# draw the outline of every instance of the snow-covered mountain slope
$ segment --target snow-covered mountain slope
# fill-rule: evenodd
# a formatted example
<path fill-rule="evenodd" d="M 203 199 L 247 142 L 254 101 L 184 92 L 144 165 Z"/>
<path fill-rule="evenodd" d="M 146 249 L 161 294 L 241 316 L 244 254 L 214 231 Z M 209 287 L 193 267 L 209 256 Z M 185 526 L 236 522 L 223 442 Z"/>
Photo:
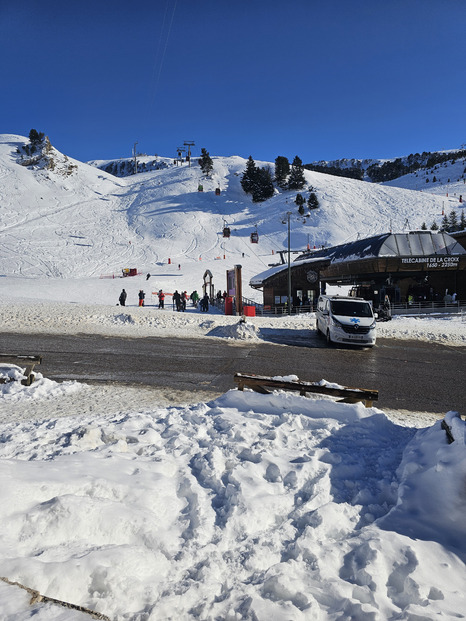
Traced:
<path fill-rule="evenodd" d="M 463 147 L 459 149 L 434 152 L 426 152 L 390 159 L 342 159 L 330 161 L 320 161 L 306 164 L 306 168 L 320 172 L 374 182 L 389 182 L 394 186 L 412 189 L 422 189 L 414 179 L 421 179 L 426 182 L 426 178 L 435 176 L 437 170 L 443 169 L 445 180 L 451 179 L 447 182 L 464 182 L 466 175 L 466 151 Z M 405 177 L 412 179 L 415 183 L 411 183 L 406 178 L 399 185 L 398 181 Z"/>
<path fill-rule="evenodd" d="M 463 158 L 458 160 L 439 163 L 432 167 L 420 170 L 400 177 L 391 181 L 385 182 L 384 185 L 395 187 L 406 188 L 439 195 L 450 198 L 449 207 L 458 208 L 463 207 L 459 204 L 459 197 L 462 196 L 463 200 L 463 206 L 466 201 L 466 162 Z"/>
<path fill-rule="evenodd" d="M 17 149 L 28 142 L 25 137 L 2 135 L 0 139 L 0 275 L 33 277 L 98 277 L 104 274 L 121 274 L 122 268 L 133 268 L 168 278 L 169 286 L 187 289 L 198 287 L 204 271 L 210 268 L 223 290 L 225 270 L 241 263 L 245 281 L 277 260 L 276 252 L 287 248 L 287 226 L 283 223 L 286 212 L 291 210 L 291 245 L 293 249 L 334 244 L 391 230 L 395 232 L 441 220 L 442 211 L 459 207 L 457 198 L 352 180 L 305 170 L 306 181 L 316 192 L 321 206 L 306 218 L 299 217 L 295 202 L 296 192 L 278 192 L 266 202 L 254 204 L 239 184 L 247 161 L 239 157 L 215 157 L 212 179 L 205 179 L 194 157 L 191 165 L 176 166 L 166 158 L 167 168 L 121 178 L 114 177 L 92 166 L 70 159 L 54 150 L 56 165 L 53 170 L 37 166 L 28 168 L 20 164 Z M 259 244 L 250 244 L 250 234 L 258 228 Z M 225 224 L 232 230 L 228 240 L 221 235 Z M 204 192 L 198 192 L 199 182 L 203 185 Z M 214 193 L 217 187 L 221 189 L 220 197 Z M 187 274 L 194 283 L 186 282 Z M 307 198 L 309 191 L 300 192 Z M 268 163 L 256 162 L 261 167 Z"/>

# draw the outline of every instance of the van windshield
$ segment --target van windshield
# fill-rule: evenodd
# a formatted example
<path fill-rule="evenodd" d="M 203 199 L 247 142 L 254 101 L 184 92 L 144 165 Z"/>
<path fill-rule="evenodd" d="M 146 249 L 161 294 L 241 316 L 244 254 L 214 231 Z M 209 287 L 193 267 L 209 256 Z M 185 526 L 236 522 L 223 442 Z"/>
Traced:
<path fill-rule="evenodd" d="M 331 310 L 334 315 L 357 317 L 373 317 L 372 309 L 369 303 L 365 302 L 361 302 L 342 300 L 335 301 L 331 301 Z"/>

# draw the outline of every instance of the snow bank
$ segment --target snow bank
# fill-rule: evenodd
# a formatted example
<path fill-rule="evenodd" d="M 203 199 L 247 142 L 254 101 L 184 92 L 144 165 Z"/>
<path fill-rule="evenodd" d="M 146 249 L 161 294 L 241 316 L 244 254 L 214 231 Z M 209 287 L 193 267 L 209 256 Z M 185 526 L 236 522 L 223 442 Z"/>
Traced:
<path fill-rule="evenodd" d="M 42 593 L 104 613 L 115 621 L 148 621 L 173 618 L 182 619 L 421 619 L 462 617 L 464 606 L 464 561 L 466 557 L 464 420 L 448 416 L 457 440 L 449 446 L 439 422 L 423 430 L 395 424 L 378 409 L 277 392 L 269 395 L 232 390 L 212 402 L 176 407 L 153 406 L 114 413 L 103 407 L 86 416 L 7 421 L 0 425 L 1 551 L 2 574 Z M 52 606 L 31 605 L 15 587 L 0 583 L 0 618 L 38 620 L 81 619 L 80 613 L 58 611 Z M 53 382 L 42 387 L 39 379 L 38 388 L 18 386 L 18 401 L 27 410 L 28 402 L 60 399 Z M 85 386 L 71 382 L 64 391 L 86 390 Z"/>
<path fill-rule="evenodd" d="M 25 333 L 84 334 L 96 334 L 138 337 L 157 336 L 193 338 L 214 337 L 243 341 L 248 340 L 267 339 L 269 335 L 278 329 L 283 337 L 304 336 L 309 339 L 317 338 L 314 313 L 290 316 L 264 317 L 248 317 L 245 323 L 238 316 L 224 316 L 214 308 L 208 313 L 203 313 L 189 306 L 186 313 L 178 313 L 168 309 L 160 310 L 156 306 L 135 307 L 125 307 L 105 305 L 78 304 L 59 302 L 35 302 L 28 300 L 9 299 L 5 297 L 0 302 L 0 324 L 4 331 Z M 466 322 L 458 315 L 450 316 L 396 317 L 390 322 L 377 324 L 377 337 L 386 338 L 417 339 L 449 345 L 464 346 L 466 342 Z"/>

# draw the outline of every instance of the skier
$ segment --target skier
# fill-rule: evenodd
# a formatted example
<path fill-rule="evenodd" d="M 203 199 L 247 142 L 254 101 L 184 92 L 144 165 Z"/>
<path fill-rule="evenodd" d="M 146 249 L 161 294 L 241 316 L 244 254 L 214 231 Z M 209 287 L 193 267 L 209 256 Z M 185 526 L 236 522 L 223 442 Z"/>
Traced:
<path fill-rule="evenodd" d="M 125 289 L 122 289 L 122 291 L 120 294 L 119 298 L 119 302 L 121 306 L 125 306 L 125 304 L 127 296 Z"/>
<path fill-rule="evenodd" d="M 164 309 L 164 304 L 165 294 L 164 294 L 162 289 L 158 291 L 159 309 Z"/>
<path fill-rule="evenodd" d="M 149 272 L 146 276 L 146 281 L 150 279 L 149 278 L 151 277 L 151 275 Z"/>
<path fill-rule="evenodd" d="M 145 294 L 143 290 L 139 290 L 138 299 L 139 297 L 139 305 L 140 307 L 144 306 L 144 302 Z"/>
<path fill-rule="evenodd" d="M 197 292 L 197 290 L 194 290 L 191 295 L 190 298 L 194 307 L 197 308 L 197 307 L 199 300 L 199 295 Z"/>
<path fill-rule="evenodd" d="M 176 306 L 176 310 L 179 312 L 180 311 L 180 307 L 181 297 L 178 291 L 176 289 L 173 295 L 173 300 Z"/>
<path fill-rule="evenodd" d="M 181 293 L 181 303 L 180 305 L 183 312 L 186 310 L 187 296 L 187 292 L 185 291 Z"/>

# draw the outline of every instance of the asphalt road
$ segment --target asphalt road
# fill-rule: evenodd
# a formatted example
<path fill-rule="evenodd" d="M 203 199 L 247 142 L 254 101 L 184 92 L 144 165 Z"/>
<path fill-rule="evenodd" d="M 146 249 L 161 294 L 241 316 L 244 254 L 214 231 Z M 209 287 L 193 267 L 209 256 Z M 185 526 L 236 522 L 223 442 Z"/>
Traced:
<path fill-rule="evenodd" d="M 44 376 L 57 381 L 73 379 L 86 383 L 109 382 L 136 384 L 194 392 L 212 392 L 212 397 L 235 386 L 233 378 L 235 372 L 276 376 L 293 374 L 306 381 L 318 381 L 322 379 L 353 387 L 374 389 L 379 391 L 378 407 L 384 408 L 443 413 L 451 408 L 466 415 L 466 347 L 449 347 L 421 342 L 387 339 L 378 339 L 376 348 L 370 349 L 329 347 L 311 331 L 302 331 L 291 340 L 277 329 L 268 335 L 272 342 L 233 343 L 219 339 L 129 338 L 109 337 L 93 335 L 61 336 L 0 333 L 0 353 L 39 354 L 43 356 L 42 365 L 37 368 Z"/>

